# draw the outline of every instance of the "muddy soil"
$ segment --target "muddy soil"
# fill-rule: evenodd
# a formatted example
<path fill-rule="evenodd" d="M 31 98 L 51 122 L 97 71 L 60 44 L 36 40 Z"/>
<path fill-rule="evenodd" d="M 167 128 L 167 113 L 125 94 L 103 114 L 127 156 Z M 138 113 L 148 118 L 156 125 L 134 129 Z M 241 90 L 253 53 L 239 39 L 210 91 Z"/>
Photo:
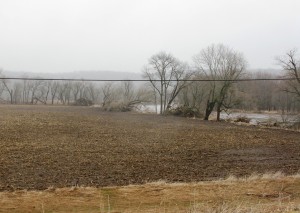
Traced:
<path fill-rule="evenodd" d="M 261 173 L 281 171 L 287 174 L 293 174 L 300 171 L 300 132 L 256 127 L 240 126 L 226 123 L 176 117 L 129 113 L 103 112 L 96 108 L 82 107 L 42 106 L 17 106 L 1 105 L 0 110 L 0 190 L 31 189 L 43 190 L 50 187 L 85 186 L 104 186 L 136 184 L 161 180 L 173 182 L 186 182 L 219 179 L 229 175 L 244 176 L 254 173 Z"/>

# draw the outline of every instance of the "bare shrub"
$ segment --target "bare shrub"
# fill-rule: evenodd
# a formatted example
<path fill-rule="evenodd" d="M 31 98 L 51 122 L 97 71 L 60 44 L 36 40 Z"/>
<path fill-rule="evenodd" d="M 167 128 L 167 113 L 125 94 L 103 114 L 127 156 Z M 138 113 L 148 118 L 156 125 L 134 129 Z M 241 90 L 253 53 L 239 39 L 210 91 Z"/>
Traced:
<path fill-rule="evenodd" d="M 180 106 L 181 107 L 176 107 L 169 110 L 168 113 L 172 115 L 186 117 L 202 117 L 202 115 L 199 111 L 198 109 L 192 107 Z"/>
<path fill-rule="evenodd" d="M 85 98 L 80 98 L 76 100 L 73 104 L 73 106 L 89 106 L 93 105 L 93 102 L 92 101 Z"/>
<path fill-rule="evenodd" d="M 123 112 L 132 111 L 140 106 L 145 104 L 145 103 L 149 102 L 151 94 L 150 93 L 146 88 L 142 86 L 138 88 L 136 88 L 134 84 L 130 81 L 124 81 L 120 83 L 122 84 L 116 85 L 112 85 L 112 83 L 107 83 L 102 86 L 102 97 L 103 95 L 102 102 L 102 109 L 106 111 L 119 111 Z"/>
<path fill-rule="evenodd" d="M 291 129 L 299 131 L 300 129 L 300 121 L 296 121 L 298 122 L 293 123 L 291 127 L 290 126 Z"/>

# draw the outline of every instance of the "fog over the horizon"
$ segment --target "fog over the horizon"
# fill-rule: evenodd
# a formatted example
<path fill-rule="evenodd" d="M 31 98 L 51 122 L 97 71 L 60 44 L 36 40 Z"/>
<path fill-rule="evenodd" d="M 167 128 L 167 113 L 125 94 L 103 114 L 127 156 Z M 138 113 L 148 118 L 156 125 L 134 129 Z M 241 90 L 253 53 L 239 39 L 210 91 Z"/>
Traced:
<path fill-rule="evenodd" d="M 86 70 L 108 70 L 132 72 L 140 72 L 150 56 L 163 50 L 184 61 L 191 62 L 191 58 L 202 49 L 213 43 L 222 43 L 238 51 L 243 52 L 249 64 L 250 69 L 263 68 L 279 68 L 274 58 L 293 48 L 300 48 L 300 0 L 162 0 L 114 0 L 108 1 L 98 0 L 0 0 L 0 68 L 13 71 L 42 72 L 68 72 Z"/>

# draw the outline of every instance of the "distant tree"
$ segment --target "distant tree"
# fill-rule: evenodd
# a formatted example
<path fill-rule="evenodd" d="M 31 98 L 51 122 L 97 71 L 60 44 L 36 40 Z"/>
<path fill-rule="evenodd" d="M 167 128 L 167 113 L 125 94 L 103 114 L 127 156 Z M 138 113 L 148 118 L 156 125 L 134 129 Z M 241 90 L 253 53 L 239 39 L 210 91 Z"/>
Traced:
<path fill-rule="evenodd" d="M 11 104 L 23 103 L 22 102 L 22 83 L 21 83 L 17 81 L 13 81 L 6 79 L 1 79 L 0 84 L 0 93 L 1 99 L 2 100 L 9 102 Z M 0 76 L 4 78 L 6 76 L 0 74 Z M 2 95 L 3 93 L 3 96 L 1 96 Z"/>
<path fill-rule="evenodd" d="M 33 80 L 29 82 L 31 83 L 30 84 L 31 98 L 30 104 L 36 104 L 39 102 L 46 104 L 47 99 L 49 92 L 49 88 L 46 81 L 42 80 Z"/>
<path fill-rule="evenodd" d="M 85 82 L 83 81 L 79 81 L 75 82 L 71 82 L 70 84 L 71 92 L 72 92 L 74 101 L 77 101 L 75 100 L 79 99 L 83 98 L 83 96 L 85 88 Z"/>
<path fill-rule="evenodd" d="M 14 82 L 13 87 L 13 92 L 14 90 L 13 97 L 13 103 L 16 104 L 21 103 L 22 101 L 22 86 L 21 82 Z"/>
<path fill-rule="evenodd" d="M 115 92 L 116 94 L 114 87 L 113 88 L 113 83 L 109 82 L 107 83 L 106 83 L 101 87 L 102 97 L 102 107 L 106 109 L 106 108 L 110 108 L 113 101 L 115 101 L 115 96 L 116 96 Z"/>
<path fill-rule="evenodd" d="M 149 97 L 150 92 L 145 89 L 146 88 L 141 87 L 138 89 L 135 88 L 133 83 L 130 81 L 123 81 L 120 86 L 119 91 L 118 93 L 120 97 L 118 99 L 122 100 L 121 101 L 119 104 L 119 107 L 120 105 L 122 111 L 130 111 L 135 107 L 140 104 L 142 104 L 148 102 L 150 98 Z"/>
<path fill-rule="evenodd" d="M 204 120 L 208 120 L 210 115 L 215 107 L 217 112 L 217 120 L 220 120 L 220 115 L 221 111 L 231 106 L 232 102 L 228 103 L 231 98 L 231 90 L 235 80 L 236 80 L 242 75 L 245 70 L 246 65 L 246 61 L 241 53 L 237 52 L 222 44 L 216 45 L 214 44 L 204 49 L 198 54 L 194 57 L 194 61 L 196 68 L 202 75 L 204 79 L 211 80 L 207 84 L 206 107 Z M 222 81 L 224 80 L 231 80 L 229 81 Z"/>
<path fill-rule="evenodd" d="M 4 86 L 2 82 L 2 79 L 0 82 L 0 98 L 2 101 L 2 94 L 4 91 Z M 0 69 L 0 77 L 4 77 L 2 74 L 2 69 Z"/>
<path fill-rule="evenodd" d="M 53 105 L 55 100 L 57 97 L 58 91 L 60 87 L 60 83 L 57 81 L 51 81 L 49 86 L 50 86 L 51 102 L 52 106 Z"/>
<path fill-rule="evenodd" d="M 12 82 L 6 79 L 1 79 L 2 86 L 2 90 L 3 92 L 7 92 L 8 96 L 9 96 L 9 100 L 10 104 L 14 104 L 14 86 Z M 2 77 L 5 77 L 3 74 Z"/>
<path fill-rule="evenodd" d="M 60 83 L 58 87 L 58 99 L 61 103 L 65 105 L 66 104 L 70 104 L 71 92 L 71 82 L 69 81 L 65 81 L 61 83 Z"/>
<path fill-rule="evenodd" d="M 258 110 L 268 110 L 266 111 L 276 110 L 276 107 L 274 101 L 276 93 L 279 93 L 278 88 L 276 83 L 278 82 L 274 81 L 255 81 L 257 82 L 253 82 L 252 89 L 253 93 L 254 91 L 254 96 L 252 101 L 257 104 L 256 105 Z M 253 78 L 258 78 L 258 79 L 262 78 L 269 79 L 277 77 L 272 74 L 273 73 L 262 72 L 258 72 L 253 74 Z"/>
<path fill-rule="evenodd" d="M 35 97 L 36 103 L 39 102 L 46 105 L 48 101 L 48 99 L 50 95 L 52 83 L 52 81 L 50 81 L 40 80 L 40 85 L 37 92 L 36 93 Z"/>
<path fill-rule="evenodd" d="M 193 82 L 183 89 L 178 96 L 179 101 L 181 108 L 182 106 L 186 109 L 194 111 L 196 115 L 197 114 L 199 117 L 202 113 L 201 111 L 203 108 L 204 96 L 206 91 L 205 86 L 206 85 L 202 83 L 204 82 L 194 81 Z M 198 79 L 201 77 L 196 77 L 193 79 Z"/>
<path fill-rule="evenodd" d="M 111 82 L 107 82 L 101 87 L 102 95 L 101 93 L 102 99 L 102 107 L 104 110 L 113 111 L 130 111 L 139 106 L 149 101 L 150 92 L 147 90 L 142 86 L 139 88 L 135 88 L 135 85 L 130 81 L 122 81 L 122 82 L 118 84 L 114 84 Z"/>
<path fill-rule="evenodd" d="M 277 60 L 285 72 L 285 76 L 289 78 L 293 78 L 294 80 L 287 81 L 287 85 L 285 89 L 285 91 L 286 91 L 293 94 L 300 100 L 300 56 L 298 59 L 296 55 L 297 51 L 294 49 L 295 50 L 291 50 L 288 52 L 283 56 L 277 58 Z"/>
<path fill-rule="evenodd" d="M 94 103 L 96 103 L 98 100 L 100 91 L 97 91 L 100 89 L 96 87 L 95 84 L 90 82 L 90 84 L 89 82 L 86 86 L 86 96 L 89 96 L 84 98 L 89 99 Z"/>
<path fill-rule="evenodd" d="M 180 81 L 182 80 L 186 80 L 190 79 L 193 73 L 189 71 L 187 64 L 180 61 L 170 54 L 163 52 L 159 53 L 154 55 L 149 59 L 148 65 L 145 66 L 144 71 L 144 78 L 148 79 L 155 92 L 155 97 L 158 93 L 159 98 L 160 110 L 160 114 L 162 114 L 168 110 L 169 110 L 180 91 L 190 83 L 186 81 Z"/>

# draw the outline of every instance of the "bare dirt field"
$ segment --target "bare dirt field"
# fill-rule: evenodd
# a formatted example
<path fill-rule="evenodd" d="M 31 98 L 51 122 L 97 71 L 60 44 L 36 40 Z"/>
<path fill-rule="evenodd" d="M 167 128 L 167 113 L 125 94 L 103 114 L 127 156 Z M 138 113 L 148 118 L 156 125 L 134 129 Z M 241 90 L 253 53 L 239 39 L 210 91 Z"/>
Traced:
<path fill-rule="evenodd" d="M 274 171 L 281 171 L 287 174 L 294 174 L 300 171 L 300 133 L 286 130 L 241 126 L 227 123 L 207 122 L 201 120 L 176 117 L 128 113 L 119 113 L 101 112 L 98 108 L 53 106 L 17 106 L 1 105 L 0 110 L 0 191 L 7 191 L 20 189 L 41 190 L 51 187 L 57 188 L 68 187 L 77 185 L 86 187 L 117 186 L 132 184 L 141 184 L 161 180 L 172 182 L 188 182 L 208 180 L 213 180 L 226 177 L 231 174 L 239 177 L 248 176 L 254 172 L 263 173 Z"/>

